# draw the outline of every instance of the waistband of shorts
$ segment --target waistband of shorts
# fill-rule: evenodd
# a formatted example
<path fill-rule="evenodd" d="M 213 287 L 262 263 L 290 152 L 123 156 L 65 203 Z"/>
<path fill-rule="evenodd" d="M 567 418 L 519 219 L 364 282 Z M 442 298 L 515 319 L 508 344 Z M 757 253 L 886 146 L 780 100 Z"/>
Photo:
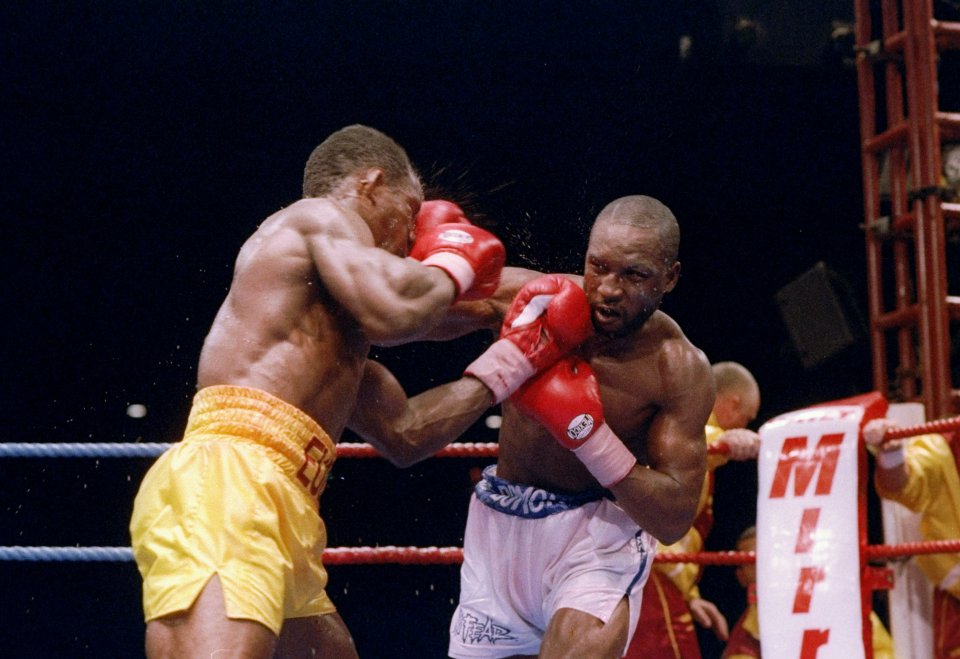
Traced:
<path fill-rule="evenodd" d="M 576 508 L 585 504 L 605 498 L 605 493 L 601 491 L 593 491 L 577 494 L 567 494 L 551 492 L 531 485 L 513 483 L 496 476 L 496 465 L 490 465 L 484 469 L 481 480 L 475 485 L 475 493 L 479 501 L 493 509 L 506 514 L 531 519 L 541 518 Z"/>
<path fill-rule="evenodd" d="M 205 435 L 227 436 L 267 447 L 284 457 L 295 470 L 303 463 L 305 453 L 317 454 L 329 469 L 336 457 L 336 446 L 317 422 L 300 409 L 262 390 L 228 385 L 216 385 L 203 388 L 195 394 L 183 441 L 200 440 Z"/>

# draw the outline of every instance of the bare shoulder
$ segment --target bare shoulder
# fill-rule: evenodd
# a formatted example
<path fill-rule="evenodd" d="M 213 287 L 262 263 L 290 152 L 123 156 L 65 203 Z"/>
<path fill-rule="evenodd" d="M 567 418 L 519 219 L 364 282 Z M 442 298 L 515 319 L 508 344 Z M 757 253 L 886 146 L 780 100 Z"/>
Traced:
<path fill-rule="evenodd" d="M 657 362 L 662 382 L 667 392 L 672 396 L 707 398 L 712 407 L 714 397 L 713 378 L 709 360 L 705 353 L 693 344 L 674 320 L 665 313 L 658 311 L 653 318 L 660 337 L 660 345 Z"/>
<path fill-rule="evenodd" d="M 268 217 L 261 225 L 258 232 L 267 235 L 280 230 L 291 229 L 305 236 L 327 235 L 332 238 L 351 239 L 372 243 L 372 237 L 366 225 L 358 215 L 332 200 L 325 198 L 306 198 L 299 200 Z"/>
<path fill-rule="evenodd" d="M 336 244 L 353 243 L 372 246 L 373 240 L 370 231 L 360 217 L 331 200 L 323 198 L 309 198 L 299 200 L 277 211 L 265 219 L 246 241 L 239 252 L 236 265 L 238 269 L 255 264 L 271 263 L 270 269 L 275 269 L 278 258 L 287 257 L 303 258 L 303 263 L 293 269 L 310 268 L 310 243 L 330 243 L 329 251 L 336 251 Z M 278 271 L 291 272 L 288 266 Z"/>

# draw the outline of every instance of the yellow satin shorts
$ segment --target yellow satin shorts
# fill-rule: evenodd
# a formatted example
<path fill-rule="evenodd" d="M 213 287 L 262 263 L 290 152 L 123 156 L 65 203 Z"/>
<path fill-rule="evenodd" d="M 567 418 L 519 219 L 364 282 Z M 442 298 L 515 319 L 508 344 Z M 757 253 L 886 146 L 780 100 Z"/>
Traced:
<path fill-rule="evenodd" d="M 297 408 L 260 390 L 229 386 L 217 386 L 200 389 L 194 400 L 184 438 L 159 458 L 146 474 L 135 500 L 130 529 L 134 556 L 143 580 L 143 602 L 146 621 L 188 610 L 214 573 L 222 581 L 227 617 L 259 621 L 278 635 L 284 619 L 329 614 L 336 610 L 326 593 L 327 573 L 321 561 L 327 540 L 325 526 L 319 514 L 319 498 L 336 455 L 335 445 L 315 421 Z"/>

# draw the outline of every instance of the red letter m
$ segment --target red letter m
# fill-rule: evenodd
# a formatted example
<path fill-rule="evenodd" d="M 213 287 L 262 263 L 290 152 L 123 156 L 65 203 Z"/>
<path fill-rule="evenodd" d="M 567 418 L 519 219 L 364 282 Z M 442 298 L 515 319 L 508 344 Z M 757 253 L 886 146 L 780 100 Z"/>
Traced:
<path fill-rule="evenodd" d="M 784 441 L 769 495 L 770 498 L 781 498 L 785 496 L 791 473 L 795 473 L 794 484 L 794 496 L 804 497 L 815 472 L 819 467 L 819 476 L 814 494 L 821 495 L 830 493 L 839 455 L 839 450 L 843 437 L 842 433 L 823 435 L 811 455 L 807 447 L 807 437 L 791 437 Z"/>

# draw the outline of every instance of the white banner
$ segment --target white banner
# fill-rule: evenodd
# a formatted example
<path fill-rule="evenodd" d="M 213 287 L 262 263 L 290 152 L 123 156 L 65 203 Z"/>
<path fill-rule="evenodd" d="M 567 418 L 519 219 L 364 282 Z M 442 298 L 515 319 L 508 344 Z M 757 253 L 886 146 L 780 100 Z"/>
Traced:
<path fill-rule="evenodd" d="M 865 409 L 859 405 L 834 405 L 809 408 L 776 417 L 760 428 L 761 446 L 758 460 L 757 559 L 757 594 L 761 645 L 764 656 L 788 659 L 859 659 L 864 657 L 862 630 L 858 518 L 858 444 L 860 423 Z"/>

